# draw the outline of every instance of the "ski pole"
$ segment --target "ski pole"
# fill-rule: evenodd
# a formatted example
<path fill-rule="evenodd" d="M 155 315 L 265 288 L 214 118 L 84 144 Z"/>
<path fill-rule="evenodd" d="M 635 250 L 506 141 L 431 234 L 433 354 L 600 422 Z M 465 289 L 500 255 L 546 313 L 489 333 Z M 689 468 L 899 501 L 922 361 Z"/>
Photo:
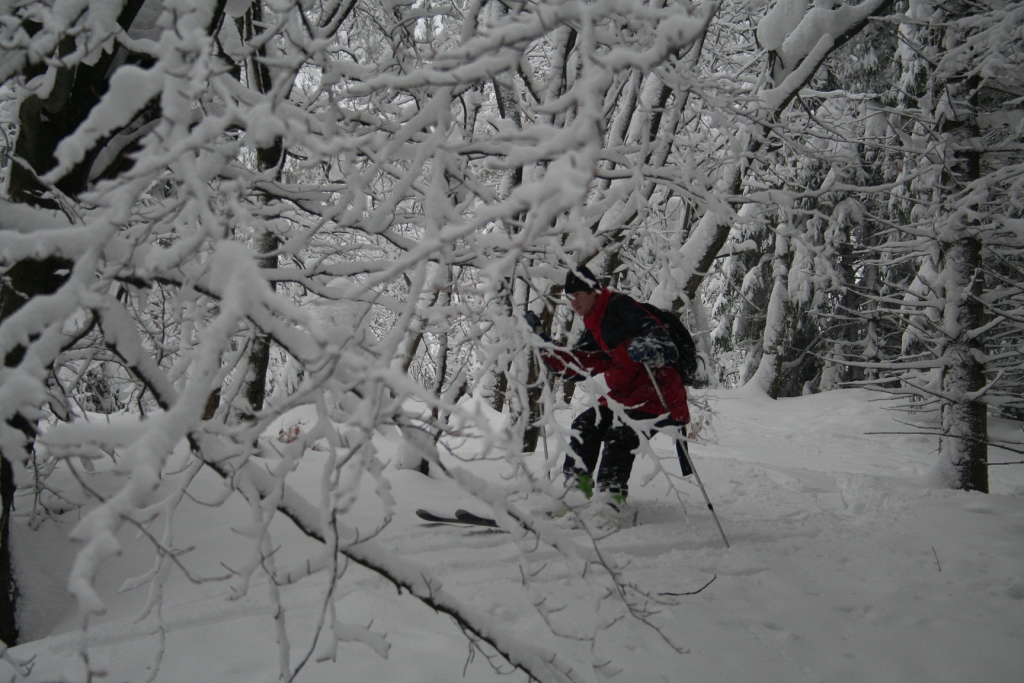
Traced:
<path fill-rule="evenodd" d="M 681 430 L 677 426 L 675 438 L 675 444 L 680 463 L 683 476 L 687 476 L 687 465 L 704 497 L 707 506 L 723 539 L 726 548 L 730 547 L 729 543 L 704 486 L 694 466 L 688 452 L 688 445 Z M 644 364 L 646 370 L 661 402 L 671 418 L 671 412 L 658 384 L 650 367 Z"/>
<path fill-rule="evenodd" d="M 541 437 L 543 441 L 547 479 L 551 480 L 550 458 L 548 447 L 546 431 L 546 425 L 541 425 Z"/>
<path fill-rule="evenodd" d="M 540 434 L 543 444 L 545 459 L 546 476 L 549 481 L 551 480 L 550 459 L 546 430 L 546 425 L 541 424 L 540 427 Z M 536 348 L 533 349 L 533 354 L 538 365 L 538 374 L 540 374 L 545 366 L 541 357 Z"/>
<path fill-rule="evenodd" d="M 685 458 L 694 477 L 697 484 L 701 491 L 706 502 L 707 507 L 711 513 L 718 529 L 723 539 L 726 548 L 731 547 L 728 541 L 703 484 L 695 468 L 688 452 L 688 445 L 685 439 L 677 435 L 676 442 L 677 452 L 681 458 Z"/>

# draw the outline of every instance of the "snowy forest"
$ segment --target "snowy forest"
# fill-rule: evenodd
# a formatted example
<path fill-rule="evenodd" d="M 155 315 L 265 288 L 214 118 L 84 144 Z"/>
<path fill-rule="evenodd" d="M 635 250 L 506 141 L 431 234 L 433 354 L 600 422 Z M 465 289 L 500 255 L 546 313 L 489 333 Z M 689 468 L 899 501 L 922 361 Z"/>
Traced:
<path fill-rule="evenodd" d="M 1024 407 L 1024 4 L 1002 0 L 332 0 L 4 0 L 0 26 L 0 182 L 0 353 L 2 513 L 0 528 L 0 678 L 37 680 L 43 665 L 14 647 L 47 634 L 24 623 L 29 589 L 18 570 L 44 542 L 70 547 L 61 606 L 84 635 L 109 607 L 101 584 L 130 544 L 150 565 L 116 582 L 144 596 L 136 618 L 158 622 L 171 581 L 238 598 L 258 589 L 271 604 L 262 646 L 275 652 L 269 681 L 294 681 L 353 645 L 387 658 L 390 642 L 366 620 L 343 613 L 352 575 L 372 576 L 448 621 L 489 667 L 544 682 L 610 681 L 621 668 L 594 645 L 620 619 L 637 620 L 674 655 L 685 650 L 652 615 L 651 595 L 600 549 L 600 530 L 585 529 L 592 554 L 580 553 L 575 532 L 543 518 L 527 501 L 558 498 L 570 405 L 590 405 L 602 391 L 594 382 L 567 382 L 545 370 L 539 350 L 573 341 L 582 329 L 560 290 L 567 270 L 585 264 L 609 287 L 675 312 L 692 332 L 701 362 L 691 395 L 693 438 L 715 431 L 715 398 L 735 390 L 776 403 L 853 390 L 887 401 L 902 421 L 883 427 L 925 449 L 930 487 L 989 494 L 993 457 L 1020 461 Z M 442 480 L 494 517 L 523 554 L 514 575 L 543 634 L 533 639 L 454 590 L 388 540 L 411 475 L 426 488 Z M 229 529 L 242 549 L 198 575 L 175 517 L 201 501 L 192 525 Z M 96 681 L 117 666 L 96 658 L 84 636 L 55 680 Z M 161 668 L 166 628 L 148 630 L 159 643 L 144 672 L 118 673 L 113 680 L 184 680 Z M 318 609 L 289 616 L 287 592 L 300 585 L 316 585 Z M 594 610 L 590 635 L 567 635 L 558 611 Z M 545 561 L 590 587 L 547 593 Z M 649 477 L 674 490 L 683 483 L 655 458 Z M 538 336 L 522 317 L 538 313 L 547 334 Z M 542 563 L 530 555 L 539 546 L 553 553 Z"/>

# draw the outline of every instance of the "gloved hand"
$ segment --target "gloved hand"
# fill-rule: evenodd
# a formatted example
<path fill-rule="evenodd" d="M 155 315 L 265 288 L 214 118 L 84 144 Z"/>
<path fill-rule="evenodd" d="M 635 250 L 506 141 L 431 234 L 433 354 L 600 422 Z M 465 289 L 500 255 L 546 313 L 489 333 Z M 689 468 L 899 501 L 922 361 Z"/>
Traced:
<path fill-rule="evenodd" d="M 660 367 L 665 365 L 665 360 L 663 355 L 661 346 L 643 337 L 635 337 L 629 343 L 627 350 L 629 358 L 635 362 L 652 367 Z"/>
<path fill-rule="evenodd" d="M 539 315 L 531 311 L 527 310 L 524 314 L 524 320 L 533 332 L 546 342 L 550 342 L 550 336 L 545 333 Z"/>

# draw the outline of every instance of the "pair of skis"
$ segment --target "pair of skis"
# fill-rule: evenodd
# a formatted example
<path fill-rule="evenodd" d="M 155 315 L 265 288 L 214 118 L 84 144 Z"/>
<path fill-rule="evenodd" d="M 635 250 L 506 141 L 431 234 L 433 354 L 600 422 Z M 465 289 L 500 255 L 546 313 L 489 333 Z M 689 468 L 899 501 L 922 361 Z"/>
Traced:
<path fill-rule="evenodd" d="M 498 529 L 498 525 L 494 519 L 483 517 L 475 514 L 463 509 L 456 510 L 453 517 L 440 516 L 423 509 L 417 509 L 416 513 L 418 517 L 432 524 L 441 524 L 467 526 L 477 526 Z"/>
<path fill-rule="evenodd" d="M 479 526 L 501 531 L 494 519 L 483 517 L 462 509 L 457 509 L 453 517 L 441 516 L 419 508 L 416 513 L 420 518 L 431 524 L 441 524 L 463 526 Z M 688 451 L 688 444 L 681 434 L 675 436 L 675 446 L 683 477 L 693 476 L 704 497 L 707 507 L 711 514 L 727 549 L 730 546 L 703 484 L 694 467 Z"/>
<path fill-rule="evenodd" d="M 449 525 L 467 527 L 483 527 L 490 531 L 503 534 L 506 530 L 500 528 L 494 519 L 480 516 L 463 509 L 456 510 L 454 517 L 441 516 L 422 509 L 417 509 L 415 514 L 427 523 L 423 526 Z M 639 511 L 635 511 L 633 515 L 633 526 L 636 526 L 636 517 Z M 548 514 L 549 517 L 560 516 Z"/>

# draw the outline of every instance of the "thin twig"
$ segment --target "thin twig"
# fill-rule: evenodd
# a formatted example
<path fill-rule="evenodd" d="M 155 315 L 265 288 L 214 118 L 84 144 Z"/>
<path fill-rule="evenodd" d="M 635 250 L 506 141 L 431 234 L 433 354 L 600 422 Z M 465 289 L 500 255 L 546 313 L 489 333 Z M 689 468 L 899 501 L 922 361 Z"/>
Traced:
<path fill-rule="evenodd" d="M 708 582 L 698 589 L 693 591 L 680 593 L 670 592 L 659 592 L 657 595 L 678 597 L 685 596 L 689 596 L 698 594 L 713 583 L 716 579 L 718 575 L 714 575 Z"/>
<path fill-rule="evenodd" d="M 966 435 L 947 434 L 935 431 L 926 431 L 922 430 L 909 432 L 903 431 L 891 431 L 863 432 L 867 435 L 899 435 L 932 436 L 939 436 L 945 438 L 957 438 L 970 441 L 1024 455 L 1024 450 L 1017 449 L 994 442 Z M 1017 463 L 991 463 L 994 464 L 1019 464 Z"/>

